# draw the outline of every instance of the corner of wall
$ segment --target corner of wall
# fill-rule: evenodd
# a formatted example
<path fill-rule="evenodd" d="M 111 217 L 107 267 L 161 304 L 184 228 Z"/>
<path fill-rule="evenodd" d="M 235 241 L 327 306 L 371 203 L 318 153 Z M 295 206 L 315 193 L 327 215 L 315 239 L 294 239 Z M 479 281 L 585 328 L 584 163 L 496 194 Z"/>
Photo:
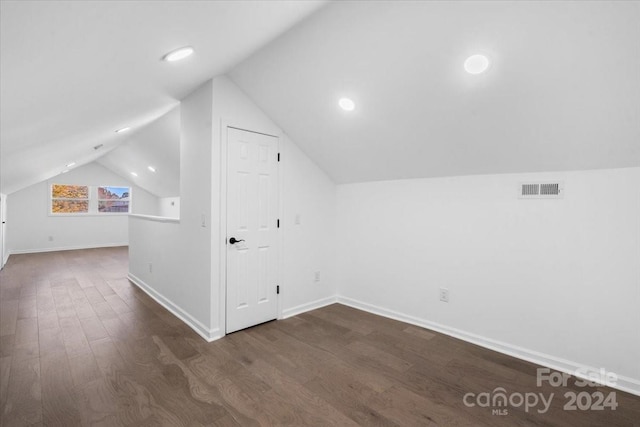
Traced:
<path fill-rule="evenodd" d="M 585 366 L 602 368 L 620 377 L 619 388 L 638 394 L 640 381 L 640 281 L 640 247 L 637 240 L 640 235 L 640 167 L 631 168 L 434 178 L 338 185 L 337 196 L 338 233 L 347 234 L 360 245 L 356 252 L 347 246 L 338 246 L 338 301 L 362 309 L 439 331 L 492 349 L 559 370 L 570 371 Z M 558 179 L 559 175 L 565 182 L 565 199 L 519 200 L 515 190 L 522 181 Z M 440 286 L 450 290 L 451 300 L 444 304 L 438 298 Z"/>
<path fill-rule="evenodd" d="M 283 235 L 283 273 L 281 314 L 285 316 L 297 311 L 321 305 L 335 298 L 335 268 L 333 244 L 335 221 L 335 183 L 310 159 L 295 144 L 255 103 L 229 76 L 221 76 L 213 79 L 213 119 L 214 127 L 219 124 L 220 128 L 214 134 L 213 164 L 222 164 L 225 151 L 222 146 L 226 141 L 223 126 L 230 126 L 280 137 L 282 194 L 281 225 Z M 213 196 L 211 200 L 219 206 L 226 206 L 222 198 L 225 194 L 221 186 L 224 181 L 222 177 L 214 175 L 212 179 Z M 211 306 L 222 305 L 224 292 L 222 288 Z M 215 243 L 212 252 L 214 259 L 221 259 L 220 247 Z M 221 226 L 219 232 L 213 231 L 213 241 L 218 243 L 224 230 Z M 313 281 L 315 271 L 321 271 L 321 283 Z M 305 218 L 301 223 L 296 224 L 296 214 Z M 214 268 L 211 277 L 219 277 Z M 224 213 L 220 212 L 220 220 L 224 219 Z M 224 324 L 224 319 L 220 319 L 220 324 Z"/>

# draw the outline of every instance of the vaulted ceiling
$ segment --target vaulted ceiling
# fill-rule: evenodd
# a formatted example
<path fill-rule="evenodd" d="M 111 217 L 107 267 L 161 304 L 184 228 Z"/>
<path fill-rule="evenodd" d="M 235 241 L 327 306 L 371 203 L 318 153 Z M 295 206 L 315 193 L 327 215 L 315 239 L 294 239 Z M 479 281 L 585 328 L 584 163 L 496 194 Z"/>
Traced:
<path fill-rule="evenodd" d="M 180 195 L 180 110 L 179 105 L 163 116 L 149 124 L 139 129 L 132 129 L 126 136 L 125 141 L 115 149 L 108 152 L 95 161 L 119 175 L 133 181 L 139 186 L 159 197 L 171 197 Z M 136 176 L 132 177 L 134 172 Z"/>
<path fill-rule="evenodd" d="M 72 161 L 76 166 L 93 161 L 127 140 L 127 134 L 116 134 L 115 130 L 129 126 L 134 130 L 145 126 L 174 108 L 182 98 L 212 76 L 222 74 L 322 6 L 323 1 L 152 1 L 1 1 L 0 7 L 0 191 L 8 193 L 59 174 Z M 178 63 L 168 63 L 160 60 L 165 53 L 185 45 L 192 45 L 197 51 L 190 59 Z M 98 151 L 92 147 L 103 144 Z"/>
<path fill-rule="evenodd" d="M 519 172 L 553 171 L 640 166 L 640 2 L 564 2 L 560 1 L 436 2 L 334 2 L 242 63 L 232 71 L 231 78 L 311 156 L 338 183 L 405 178 Z M 483 54 L 491 60 L 489 70 L 474 76 L 464 71 L 464 60 L 472 54 Z M 350 113 L 339 110 L 337 102 L 342 95 L 353 99 L 357 107 Z"/>
<path fill-rule="evenodd" d="M 360 1 L 356 2 L 258 1 L 31 2 L 2 0 L 0 28 L 0 191 L 8 193 L 59 174 L 67 163 L 98 161 L 121 175 L 169 156 L 152 142 L 176 119 L 179 100 L 207 79 L 226 73 L 338 183 L 434 176 L 640 166 L 640 2 L 470 2 Z M 136 178 L 141 186 L 158 195 L 172 195 L 165 177 L 145 173 Z M 477 52 L 489 57 L 490 68 L 478 76 L 465 73 L 464 59 Z M 160 60 L 166 52 L 184 45 L 193 45 L 197 53 L 183 62 L 167 63 Z M 336 101 L 346 95 L 357 103 L 353 112 L 341 111 Z M 114 130 L 131 125 L 131 133 L 117 135 Z"/>

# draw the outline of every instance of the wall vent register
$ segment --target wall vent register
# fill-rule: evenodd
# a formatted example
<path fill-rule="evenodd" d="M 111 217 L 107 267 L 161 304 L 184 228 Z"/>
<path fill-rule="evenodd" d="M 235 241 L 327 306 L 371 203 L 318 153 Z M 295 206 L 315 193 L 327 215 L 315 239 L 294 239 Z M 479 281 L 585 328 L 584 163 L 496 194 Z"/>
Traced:
<path fill-rule="evenodd" d="M 519 188 L 519 198 L 528 199 L 534 199 L 563 198 L 564 190 L 563 182 L 539 182 L 537 183 L 520 183 Z"/>

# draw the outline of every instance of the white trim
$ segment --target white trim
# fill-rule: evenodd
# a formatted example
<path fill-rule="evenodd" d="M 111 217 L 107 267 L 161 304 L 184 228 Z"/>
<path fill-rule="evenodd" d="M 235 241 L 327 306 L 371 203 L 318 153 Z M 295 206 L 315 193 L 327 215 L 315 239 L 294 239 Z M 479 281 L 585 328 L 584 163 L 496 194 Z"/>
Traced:
<path fill-rule="evenodd" d="M 47 215 L 51 217 L 62 217 L 111 216 L 121 216 L 131 214 L 134 206 L 133 197 L 133 183 L 125 185 L 97 185 L 79 184 L 57 183 L 52 179 L 48 181 L 49 186 L 48 195 L 48 211 Z M 127 212 L 99 212 L 99 205 L 100 201 L 108 201 L 111 199 L 100 199 L 98 195 L 100 187 L 108 187 L 129 188 L 129 196 L 127 200 L 129 203 Z M 84 187 L 88 187 L 88 198 L 84 199 L 60 198 L 53 198 L 53 185 L 60 185 Z M 53 200 L 87 201 L 88 208 L 87 212 L 52 213 L 52 204 Z"/>
<path fill-rule="evenodd" d="M 219 184 L 219 198 L 218 202 L 219 210 L 219 231 L 220 235 L 219 244 L 219 255 L 218 265 L 219 287 L 218 291 L 219 299 L 218 303 L 219 313 L 219 325 L 226 335 L 227 316 L 226 303 L 227 249 L 227 181 L 228 171 L 227 162 L 228 140 L 228 124 L 226 120 L 222 118 L 220 119 L 219 152 L 219 163 L 218 167 L 220 175 Z M 214 305 L 212 300 L 211 310 L 214 311 Z"/>
<path fill-rule="evenodd" d="M 277 296 L 277 319 L 282 319 L 284 315 L 284 303 L 283 292 L 286 292 L 285 273 L 285 224 L 284 197 L 285 193 L 284 188 L 284 174 L 285 176 L 284 159 L 285 135 L 281 130 L 278 139 L 278 164 L 277 168 L 278 176 L 278 217 L 279 225 L 277 233 L 277 243 L 278 251 L 277 282 L 280 287 L 280 292 Z"/>
<path fill-rule="evenodd" d="M 256 134 L 258 134 L 270 137 L 278 138 L 278 135 L 272 134 L 274 133 L 264 132 L 249 129 L 243 126 L 237 126 L 229 124 L 227 124 L 226 128 L 232 128 L 236 130 L 244 131 Z"/>
<path fill-rule="evenodd" d="M 91 249 L 111 247 L 115 247 L 128 246 L 128 242 L 120 242 L 116 243 L 108 243 L 92 245 L 83 245 L 63 247 L 44 248 L 32 249 L 17 249 L 9 250 L 7 256 L 7 260 L 9 255 L 25 254 L 38 253 L 50 252 L 65 251 L 74 250 Z"/>
<path fill-rule="evenodd" d="M 307 303 L 283 310 L 281 319 L 285 319 L 310 311 L 324 307 L 336 303 L 340 297 L 332 296 Z"/>
<path fill-rule="evenodd" d="M 106 212 L 102 213 L 49 213 L 48 216 L 53 218 L 60 217 L 95 217 L 118 216 L 127 216 L 131 214 L 128 212 Z"/>
<path fill-rule="evenodd" d="M 422 327 L 492 350 L 572 375 L 579 369 L 584 369 L 586 365 L 582 364 L 524 348 L 453 328 L 444 325 L 397 312 L 346 297 L 338 296 L 337 302 L 344 305 L 385 317 Z M 640 380 L 618 375 L 617 383 L 612 388 L 640 396 Z M 598 368 L 586 367 L 597 372 Z"/>
<path fill-rule="evenodd" d="M 129 217 L 146 220 L 158 222 L 171 223 L 180 223 L 180 219 L 178 218 L 166 217 L 149 215 L 137 214 L 128 214 Z"/>
<path fill-rule="evenodd" d="M 143 281 L 130 272 L 129 271 L 127 278 L 158 303 L 190 327 L 204 339 L 208 342 L 211 342 L 223 337 L 225 334 L 220 332 L 219 328 L 209 329 L 203 324 L 163 295 L 159 293 Z"/>
<path fill-rule="evenodd" d="M 10 253 L 6 246 L 6 214 L 7 216 L 6 207 L 6 203 L 7 197 L 4 193 L 0 193 L 0 258 L 0 269 L 4 268 L 4 267 L 8 260 Z"/>

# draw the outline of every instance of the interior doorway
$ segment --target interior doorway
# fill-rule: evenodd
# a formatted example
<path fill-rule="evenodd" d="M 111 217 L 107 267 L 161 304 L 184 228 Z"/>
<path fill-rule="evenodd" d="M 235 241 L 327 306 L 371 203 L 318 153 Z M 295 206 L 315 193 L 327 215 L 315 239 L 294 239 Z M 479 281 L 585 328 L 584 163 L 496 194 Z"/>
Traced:
<path fill-rule="evenodd" d="M 229 333 L 277 318 L 279 288 L 277 284 L 278 252 L 278 151 L 278 137 L 227 127 L 227 188 L 226 269 L 226 332 Z"/>

